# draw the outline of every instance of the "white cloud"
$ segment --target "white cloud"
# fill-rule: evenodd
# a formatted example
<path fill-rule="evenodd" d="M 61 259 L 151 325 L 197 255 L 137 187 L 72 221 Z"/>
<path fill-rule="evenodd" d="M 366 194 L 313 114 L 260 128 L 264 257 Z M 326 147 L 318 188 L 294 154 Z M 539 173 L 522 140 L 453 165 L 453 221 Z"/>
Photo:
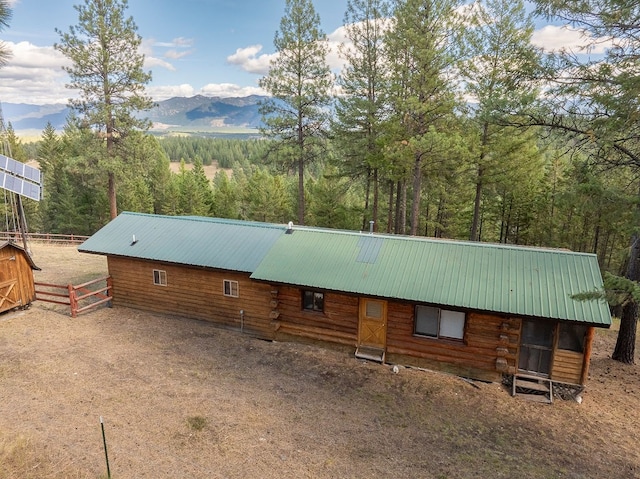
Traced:
<path fill-rule="evenodd" d="M 145 55 L 144 67 L 148 69 L 152 69 L 154 67 L 161 67 L 166 69 L 170 71 L 177 71 L 173 64 L 161 58 L 154 53 L 154 48 L 157 44 L 154 39 L 150 38 L 151 39 L 143 39 L 140 46 L 139 51 L 140 53 Z"/>
<path fill-rule="evenodd" d="M 12 43 L 6 42 L 7 46 L 11 49 L 13 55 L 6 66 L 0 69 L 0 100 L 5 102 L 18 103 L 33 103 L 37 104 L 52 103 L 66 103 L 69 98 L 75 96 L 73 91 L 65 88 L 67 77 L 66 73 L 62 70 L 62 65 L 68 65 L 69 61 L 59 52 L 52 47 L 40 47 L 27 42 Z"/>
<path fill-rule="evenodd" d="M 227 62 L 233 65 L 237 65 L 243 70 L 252 73 L 264 75 L 268 72 L 271 60 L 275 57 L 275 54 L 266 54 L 258 55 L 262 50 L 262 45 L 258 44 L 243 48 L 238 48 L 235 53 L 227 57 Z"/>
<path fill-rule="evenodd" d="M 193 50 L 179 51 L 175 49 L 171 49 L 166 51 L 164 55 L 165 57 L 170 59 L 175 60 L 191 55 L 193 52 Z"/>
<path fill-rule="evenodd" d="M 176 71 L 176 68 L 169 62 L 160 58 L 153 56 L 145 55 L 144 67 L 147 69 L 151 69 L 154 67 L 161 67 L 166 69 L 170 71 Z"/>
<path fill-rule="evenodd" d="M 195 88 L 189 84 L 182 84 L 180 85 L 154 86 L 147 87 L 146 90 L 147 94 L 151 96 L 154 101 L 160 101 L 175 97 L 191 97 L 195 95 Z"/>
<path fill-rule="evenodd" d="M 182 37 L 178 37 L 169 42 L 156 42 L 155 40 L 151 40 L 154 46 L 158 47 L 171 48 L 189 48 L 193 46 L 195 40 L 188 38 Z"/>
<path fill-rule="evenodd" d="M 258 87 L 252 86 L 242 86 L 230 83 L 222 83 L 218 84 L 208 84 L 202 87 L 199 93 L 205 96 L 216 97 L 243 97 L 251 95 L 266 95 L 265 91 Z"/>
<path fill-rule="evenodd" d="M 345 63 L 344 59 L 339 55 L 339 46 L 343 43 L 348 43 L 346 28 L 342 26 L 327 35 L 327 40 L 329 49 L 327 57 L 327 63 L 333 71 L 339 71 L 344 67 Z"/>
<path fill-rule="evenodd" d="M 605 52 L 607 48 L 611 46 L 611 41 L 599 41 L 594 43 L 594 39 L 585 31 L 568 26 L 563 26 L 547 25 L 542 28 L 535 31 L 532 37 L 532 43 L 548 52 L 556 52 L 565 51 L 577 54 L 601 54 Z M 585 45 L 594 45 L 588 51 L 585 47 Z"/>
<path fill-rule="evenodd" d="M 266 54 L 267 53 L 259 54 L 264 49 L 260 43 L 246 47 L 237 49 L 235 53 L 227 57 L 227 63 L 238 66 L 243 70 L 247 72 L 261 75 L 265 75 L 268 73 L 271 61 L 277 57 L 278 53 Z M 346 32 L 344 27 L 340 27 L 327 36 L 328 53 L 327 58 L 327 62 L 332 70 L 337 71 L 341 69 L 344 64 L 344 60 L 340 58 L 338 51 L 338 47 L 346 38 Z"/>
<path fill-rule="evenodd" d="M 185 84 L 168 86 L 148 87 L 146 92 L 156 101 L 162 101 L 174 97 L 191 97 L 198 94 L 210 97 L 219 97 L 223 98 L 234 97 L 243 97 L 251 95 L 266 95 L 265 91 L 258 87 L 252 86 L 243 86 L 231 83 L 213 83 L 203 86 L 198 92 L 191 84 Z"/>

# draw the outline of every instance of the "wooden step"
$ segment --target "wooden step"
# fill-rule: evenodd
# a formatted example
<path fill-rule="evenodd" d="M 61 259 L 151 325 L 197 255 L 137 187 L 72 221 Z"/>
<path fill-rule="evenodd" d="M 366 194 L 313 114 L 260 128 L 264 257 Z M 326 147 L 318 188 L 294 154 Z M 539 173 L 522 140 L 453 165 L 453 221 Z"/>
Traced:
<path fill-rule="evenodd" d="M 370 360 L 382 363 L 384 362 L 385 354 L 385 350 L 380 348 L 361 346 L 357 346 L 355 353 L 355 358 Z"/>
<path fill-rule="evenodd" d="M 543 392 L 548 393 L 550 390 L 550 385 L 548 381 L 546 384 L 543 382 L 536 382 L 529 380 L 524 380 L 516 378 L 516 383 L 515 388 L 520 388 Z"/>
<path fill-rule="evenodd" d="M 539 402 L 552 403 L 553 399 L 553 382 L 549 379 L 535 376 L 515 374 L 513 378 L 512 389 L 512 395 Z"/>

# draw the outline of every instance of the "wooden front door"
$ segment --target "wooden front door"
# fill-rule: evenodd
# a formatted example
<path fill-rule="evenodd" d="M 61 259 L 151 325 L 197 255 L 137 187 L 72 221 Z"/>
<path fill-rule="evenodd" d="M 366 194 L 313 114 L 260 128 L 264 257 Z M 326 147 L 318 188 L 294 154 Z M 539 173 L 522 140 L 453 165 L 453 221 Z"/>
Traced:
<path fill-rule="evenodd" d="M 386 346 L 387 316 L 387 303 L 386 301 L 361 298 L 359 305 L 358 347 L 369 347 L 384 350 Z"/>
<path fill-rule="evenodd" d="M 556 327 L 555 323 L 551 321 L 545 321 L 523 320 L 518 364 L 519 370 L 526 373 L 548 377 L 551 372 L 551 367 L 553 355 L 554 335 Z"/>

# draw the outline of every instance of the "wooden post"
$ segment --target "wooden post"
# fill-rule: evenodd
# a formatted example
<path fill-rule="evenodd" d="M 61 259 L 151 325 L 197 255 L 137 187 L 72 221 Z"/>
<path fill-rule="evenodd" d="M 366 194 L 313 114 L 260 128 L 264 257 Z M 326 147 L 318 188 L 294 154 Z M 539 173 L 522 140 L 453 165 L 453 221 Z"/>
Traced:
<path fill-rule="evenodd" d="M 71 311 L 71 315 L 74 319 L 77 315 L 77 313 L 78 305 L 75 290 L 73 285 L 68 283 L 69 300 Z"/>
<path fill-rule="evenodd" d="M 589 369 L 592 350 L 592 345 L 595 334 L 595 327 L 592 326 L 587 328 L 587 331 L 585 335 L 585 345 L 584 350 L 583 365 L 581 377 L 581 384 L 584 385 L 588 378 Z"/>
<path fill-rule="evenodd" d="M 110 297 L 111 301 L 109 301 L 108 306 L 111 308 L 113 306 L 112 299 L 113 301 L 113 289 L 112 278 L 109 274 L 106 279 L 107 288 L 106 295 Z"/>

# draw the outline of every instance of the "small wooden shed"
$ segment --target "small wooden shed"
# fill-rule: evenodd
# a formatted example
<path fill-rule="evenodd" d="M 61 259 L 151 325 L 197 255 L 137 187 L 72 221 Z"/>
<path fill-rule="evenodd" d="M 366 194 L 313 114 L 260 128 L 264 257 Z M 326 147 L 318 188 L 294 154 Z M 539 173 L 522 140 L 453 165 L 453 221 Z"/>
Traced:
<path fill-rule="evenodd" d="M 531 376 L 553 383 L 582 386 L 587 382 L 594 328 L 608 328 L 612 320 L 607 305 L 599 301 L 577 301 L 573 295 L 603 287 L 596 255 L 559 250 L 376 234 L 208 218 L 178 217 L 123 213 L 80 246 L 80 252 L 106 255 L 113 284 L 113 304 L 209 320 L 265 339 L 315 341 L 350 346 L 358 357 L 441 370 L 476 379 L 498 381 L 506 377 Z"/>
<path fill-rule="evenodd" d="M 34 263 L 29 253 L 19 246 L 12 242 L 5 242 L 0 244 L 0 312 L 2 312 L 20 307 L 27 307 L 36 299 L 33 270 L 40 270 Z"/>

